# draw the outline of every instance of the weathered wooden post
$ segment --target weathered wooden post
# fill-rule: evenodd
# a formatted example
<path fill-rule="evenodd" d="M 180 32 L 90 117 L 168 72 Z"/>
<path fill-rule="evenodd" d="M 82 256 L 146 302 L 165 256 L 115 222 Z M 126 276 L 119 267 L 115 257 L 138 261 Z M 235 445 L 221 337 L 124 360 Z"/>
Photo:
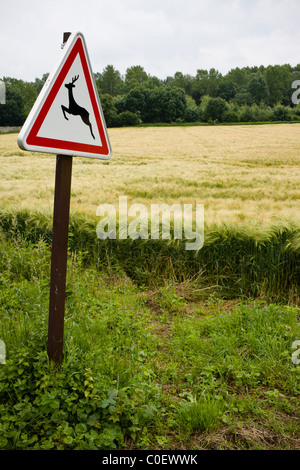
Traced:
<path fill-rule="evenodd" d="M 65 308 L 66 281 L 67 267 L 68 239 L 69 219 L 69 215 L 71 188 L 72 166 L 72 156 L 61 155 L 57 155 L 56 162 L 55 192 L 54 197 L 53 226 L 52 244 L 51 267 L 50 291 L 49 308 L 48 337 L 48 358 L 58 364 L 62 363 L 63 353 L 64 316 Z"/>
<path fill-rule="evenodd" d="M 58 364 L 62 363 L 63 353 L 64 320 L 66 285 L 68 242 L 69 217 L 71 189 L 72 167 L 72 161 L 73 157 L 68 155 L 56 155 L 56 169 L 54 199 L 53 222 L 51 265 L 50 294 L 49 303 L 48 338 L 48 353 L 49 359 Z M 64 33 L 63 38 L 63 45 L 64 45 L 71 33 Z"/>
<path fill-rule="evenodd" d="M 111 149 L 101 105 L 89 59 L 83 35 L 79 33 L 63 33 L 63 53 L 57 66 L 47 80 L 37 100 L 27 118 L 18 137 L 18 146 L 24 150 L 52 153 L 56 153 L 56 169 L 54 199 L 50 290 L 49 305 L 48 344 L 47 348 L 49 359 L 59 366 L 63 358 L 64 322 L 66 286 L 69 220 L 73 156 L 87 157 L 108 160 L 111 156 Z M 72 101 L 72 106 L 66 109 L 65 100 L 68 95 L 66 88 L 73 87 L 80 76 L 80 84 L 78 94 L 81 106 Z M 66 118 L 65 111 L 72 115 L 72 119 Z M 77 78 L 70 81 L 70 77 Z"/>

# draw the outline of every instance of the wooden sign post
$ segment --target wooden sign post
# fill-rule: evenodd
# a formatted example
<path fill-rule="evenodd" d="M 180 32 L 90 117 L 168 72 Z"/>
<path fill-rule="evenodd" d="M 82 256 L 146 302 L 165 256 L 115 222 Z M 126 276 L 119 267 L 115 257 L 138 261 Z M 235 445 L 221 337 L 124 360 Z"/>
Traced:
<path fill-rule="evenodd" d="M 64 316 L 65 308 L 66 279 L 67 267 L 68 237 L 70 200 L 71 190 L 72 164 L 72 156 L 61 155 L 57 155 L 56 162 L 55 192 L 54 197 L 53 228 L 52 244 L 51 267 L 48 334 L 48 358 L 58 364 L 62 363 L 63 353 Z"/>
<path fill-rule="evenodd" d="M 84 38 L 82 33 L 63 33 L 63 52 L 56 67 L 46 80 L 43 88 L 25 122 L 18 137 L 18 144 L 21 149 L 26 150 L 56 154 L 56 169 L 54 201 L 50 289 L 49 308 L 48 339 L 48 355 L 50 360 L 57 364 L 61 364 L 63 357 L 64 317 L 65 307 L 69 220 L 73 156 L 85 157 L 106 160 L 111 157 L 111 148 L 101 105 Z"/>
<path fill-rule="evenodd" d="M 64 316 L 65 308 L 66 280 L 67 268 L 68 240 L 69 218 L 71 190 L 72 168 L 72 163 L 73 157 L 66 155 L 56 155 L 56 169 L 54 199 L 53 222 L 52 248 L 51 261 L 50 295 L 49 302 L 48 339 L 48 355 L 50 360 L 57 364 L 61 364 L 63 357 Z M 64 33 L 63 40 L 64 45 L 70 34 L 70 33 Z"/>

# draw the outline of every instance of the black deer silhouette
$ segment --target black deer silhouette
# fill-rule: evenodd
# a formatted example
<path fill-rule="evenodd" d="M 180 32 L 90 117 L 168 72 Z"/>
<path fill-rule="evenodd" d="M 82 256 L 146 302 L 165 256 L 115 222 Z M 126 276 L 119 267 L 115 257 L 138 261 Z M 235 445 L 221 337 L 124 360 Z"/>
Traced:
<path fill-rule="evenodd" d="M 89 119 L 89 112 L 84 108 L 78 105 L 75 100 L 73 96 L 73 88 L 75 87 L 74 83 L 78 80 L 79 76 L 80 75 L 78 75 L 73 78 L 72 77 L 72 82 L 70 83 L 65 84 L 65 86 L 68 90 L 69 104 L 69 108 L 61 104 L 61 108 L 63 112 L 65 119 L 68 120 L 68 118 L 65 113 L 68 113 L 74 115 L 79 115 L 84 123 L 89 126 L 92 137 L 95 139 L 95 137 L 92 130 L 92 126 Z"/>

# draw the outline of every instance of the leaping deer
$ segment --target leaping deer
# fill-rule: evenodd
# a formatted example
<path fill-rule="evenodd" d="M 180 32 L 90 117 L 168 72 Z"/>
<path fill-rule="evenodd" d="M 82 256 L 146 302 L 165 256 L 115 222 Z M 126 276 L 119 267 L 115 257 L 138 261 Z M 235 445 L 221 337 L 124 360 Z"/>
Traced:
<path fill-rule="evenodd" d="M 68 90 L 69 104 L 69 108 L 61 104 L 61 108 L 63 112 L 63 114 L 66 120 L 68 120 L 68 118 L 65 113 L 68 113 L 74 115 L 79 115 L 84 123 L 89 126 L 92 137 L 95 139 L 95 137 L 92 130 L 92 126 L 89 119 L 89 112 L 84 108 L 78 105 L 75 100 L 73 96 L 73 88 L 75 87 L 74 83 L 78 80 L 79 76 L 78 74 L 77 76 L 76 76 L 72 78 L 72 82 L 70 83 L 65 84 L 65 86 Z"/>

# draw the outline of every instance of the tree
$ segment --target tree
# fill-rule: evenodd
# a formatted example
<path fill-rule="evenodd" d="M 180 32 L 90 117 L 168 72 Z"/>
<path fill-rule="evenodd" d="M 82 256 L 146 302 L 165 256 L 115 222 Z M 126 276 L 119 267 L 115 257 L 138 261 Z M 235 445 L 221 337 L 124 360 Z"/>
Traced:
<path fill-rule="evenodd" d="M 247 90 L 250 94 L 252 98 L 252 102 L 258 104 L 262 103 L 260 102 L 268 103 L 269 99 L 269 91 L 268 86 L 266 81 L 263 77 L 259 76 L 254 76 L 250 81 L 247 87 Z"/>
<path fill-rule="evenodd" d="M 218 94 L 218 96 L 228 101 L 232 100 L 236 95 L 238 90 L 236 83 L 231 80 L 227 79 L 224 79 L 221 83 L 219 87 Z"/>
<path fill-rule="evenodd" d="M 119 71 L 115 69 L 113 65 L 107 65 L 103 70 L 102 74 L 99 73 L 95 74 L 96 83 L 99 89 L 100 93 L 105 94 L 109 94 L 112 96 L 116 96 L 123 93 L 124 87 L 124 83 L 122 79 L 121 75 Z"/>
<path fill-rule="evenodd" d="M 249 71 L 245 68 L 241 69 L 237 67 L 238 68 L 232 69 L 230 70 L 226 76 L 226 78 L 231 80 L 236 83 L 239 89 L 246 87 L 250 79 L 250 75 Z"/>
<path fill-rule="evenodd" d="M 198 69 L 195 77 L 193 81 L 191 95 L 194 99 L 197 104 L 199 104 L 201 100 L 202 97 L 208 94 L 208 71 L 203 69 Z"/>
<path fill-rule="evenodd" d="M 223 114 L 222 118 L 223 122 L 239 122 L 239 116 L 238 112 L 233 109 L 226 110 Z"/>
<path fill-rule="evenodd" d="M 195 101 L 191 96 L 187 95 L 186 96 L 186 107 L 184 113 L 183 118 L 185 122 L 194 122 L 201 121 L 203 116 L 202 110 L 201 110 L 199 106 L 197 106 Z"/>
<path fill-rule="evenodd" d="M 274 66 L 268 66 L 265 73 L 265 77 L 268 87 L 270 95 L 269 100 L 272 107 L 283 100 L 286 88 L 291 85 L 290 81 L 291 75 L 290 66 L 286 65 L 280 66 L 279 64 Z"/>
<path fill-rule="evenodd" d="M 222 122 L 224 113 L 229 109 L 227 102 L 223 99 L 219 97 L 217 98 L 209 98 L 206 105 L 205 112 L 205 116 L 206 120 L 216 120 L 220 122 Z"/>
<path fill-rule="evenodd" d="M 241 108 L 240 121 L 241 122 L 248 122 L 255 121 L 255 118 L 253 109 L 249 106 L 246 105 Z"/>
<path fill-rule="evenodd" d="M 6 85 L 6 89 L 15 92 L 15 96 L 20 95 L 22 104 L 19 112 L 17 113 L 21 118 L 24 121 L 34 104 L 38 95 L 37 89 L 32 82 L 26 82 L 22 80 L 14 78 L 8 77 L 4 77 L 4 81 Z"/>
<path fill-rule="evenodd" d="M 151 90 L 143 86 L 137 86 L 131 90 L 122 98 L 116 101 L 116 106 L 119 113 L 126 111 L 130 111 L 133 113 L 139 113 L 143 122 L 148 122 L 148 115 L 150 111 L 149 101 L 150 97 Z"/>
<path fill-rule="evenodd" d="M 33 84 L 37 92 L 37 93 L 41 93 L 40 92 L 44 85 L 49 75 L 49 73 L 44 73 L 41 79 L 37 78 L 35 80 Z"/>
<path fill-rule="evenodd" d="M 280 105 L 279 105 L 274 108 L 273 113 L 272 120 L 277 121 L 290 121 L 291 119 L 291 115 L 290 108 Z"/>
<path fill-rule="evenodd" d="M 208 85 L 207 94 L 208 94 L 212 97 L 217 97 L 220 84 L 222 79 L 222 75 L 219 71 L 212 67 L 209 71 L 208 78 Z"/>
<path fill-rule="evenodd" d="M 177 72 L 174 74 L 174 78 L 168 78 L 165 83 L 168 85 L 174 86 L 178 88 L 182 88 L 186 93 L 186 94 L 191 95 L 192 89 L 192 83 L 193 79 L 191 75 L 185 75 L 184 76 L 182 72 Z"/>
<path fill-rule="evenodd" d="M 126 90 L 127 92 L 138 86 L 147 84 L 148 78 L 148 74 L 147 74 L 142 66 L 132 66 L 132 67 L 126 69 L 125 82 Z"/>
<path fill-rule="evenodd" d="M 186 99 L 184 91 L 180 88 L 169 86 L 158 87 L 151 89 L 144 86 L 139 86 L 131 90 L 123 99 L 115 103 L 119 112 L 129 111 L 139 115 L 143 123 L 160 122 L 174 122 L 179 118 L 183 116 L 186 106 Z"/>
<path fill-rule="evenodd" d="M 101 104 L 107 127 L 114 127 L 118 125 L 118 115 L 114 100 L 114 98 L 109 94 L 105 94 L 101 95 Z"/>
<path fill-rule="evenodd" d="M 236 95 L 234 99 L 234 103 L 239 106 L 246 105 L 251 105 L 253 100 L 251 94 L 246 90 L 248 89 L 241 89 Z"/>
<path fill-rule="evenodd" d="M 0 126 L 21 126 L 24 121 L 24 105 L 22 95 L 15 90 L 11 87 L 7 86 L 6 89 L 6 104 L 0 105 Z"/>
<path fill-rule="evenodd" d="M 219 88 L 222 78 L 222 74 L 212 67 L 209 71 L 202 69 L 197 70 L 196 76 L 192 82 L 192 89 L 190 94 L 193 97 L 197 104 L 199 104 L 202 96 L 208 95 L 212 97 L 217 97 Z"/>
<path fill-rule="evenodd" d="M 153 90 L 150 96 L 150 104 L 152 108 L 152 116 L 150 122 L 164 122 L 169 123 L 174 122 L 178 119 L 183 117 L 186 107 L 186 98 L 184 90 L 180 88 L 172 87 L 164 87 L 160 88 Z"/>

